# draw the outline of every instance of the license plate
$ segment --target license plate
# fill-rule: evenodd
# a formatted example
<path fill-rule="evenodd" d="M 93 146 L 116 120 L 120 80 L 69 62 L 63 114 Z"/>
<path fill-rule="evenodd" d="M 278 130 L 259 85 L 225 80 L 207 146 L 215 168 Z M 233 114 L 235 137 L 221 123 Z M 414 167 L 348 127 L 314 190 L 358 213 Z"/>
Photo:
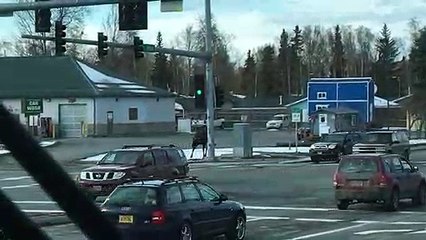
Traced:
<path fill-rule="evenodd" d="M 102 186 L 92 186 L 92 189 L 95 191 L 101 191 L 102 190 Z"/>
<path fill-rule="evenodd" d="M 364 184 L 364 182 L 362 181 L 351 181 L 351 185 L 354 186 L 362 187 Z"/>
<path fill-rule="evenodd" d="M 133 216 L 131 215 L 119 215 L 119 223 L 132 224 L 133 222 Z"/>

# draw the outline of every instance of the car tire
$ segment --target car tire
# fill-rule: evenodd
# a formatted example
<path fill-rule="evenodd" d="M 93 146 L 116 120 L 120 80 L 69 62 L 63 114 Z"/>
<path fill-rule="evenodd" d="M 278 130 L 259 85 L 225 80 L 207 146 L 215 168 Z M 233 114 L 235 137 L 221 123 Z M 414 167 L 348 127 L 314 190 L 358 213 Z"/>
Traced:
<path fill-rule="evenodd" d="M 317 157 L 311 157 L 311 161 L 316 164 L 320 163 L 319 162 L 319 158 Z"/>
<path fill-rule="evenodd" d="M 336 163 L 339 163 L 341 159 L 341 157 L 345 154 L 341 151 L 340 150 L 337 154 L 336 159 Z"/>
<path fill-rule="evenodd" d="M 190 223 L 186 222 L 184 222 L 181 227 L 179 231 L 179 240 L 194 240 L 192 228 L 192 225 Z"/>
<path fill-rule="evenodd" d="M 246 219 L 244 215 L 240 213 L 234 219 L 234 221 L 231 227 L 225 235 L 227 240 L 243 240 L 245 239 L 246 231 Z"/>
<path fill-rule="evenodd" d="M 338 200 L 337 207 L 339 210 L 347 210 L 349 206 L 349 201 L 347 200 L 340 200 L 339 202 Z"/>
<path fill-rule="evenodd" d="M 399 205 L 400 197 L 399 190 L 397 188 L 393 188 L 393 189 L 388 200 L 386 201 L 385 202 L 385 208 L 389 211 L 397 211 L 399 209 Z"/>
<path fill-rule="evenodd" d="M 413 203 L 416 205 L 424 206 L 426 203 L 426 185 L 425 183 L 421 183 L 418 190 L 416 195 L 413 199 Z"/>

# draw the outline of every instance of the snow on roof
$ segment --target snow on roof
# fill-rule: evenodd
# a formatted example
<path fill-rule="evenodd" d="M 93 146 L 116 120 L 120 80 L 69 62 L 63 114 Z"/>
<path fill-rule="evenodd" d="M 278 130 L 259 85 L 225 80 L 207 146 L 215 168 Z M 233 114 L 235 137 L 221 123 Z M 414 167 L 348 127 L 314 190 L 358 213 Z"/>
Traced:
<path fill-rule="evenodd" d="M 388 100 L 375 96 L 374 99 L 374 106 L 377 108 L 387 108 L 388 104 Z M 400 105 L 392 101 L 389 101 L 389 106 L 392 107 L 398 106 Z"/>
<path fill-rule="evenodd" d="M 108 89 L 119 88 L 127 92 L 139 94 L 155 94 L 157 91 L 147 89 L 147 87 L 139 85 L 136 83 L 129 81 L 121 80 L 121 79 L 109 76 L 92 68 L 85 64 L 79 61 L 77 62 L 89 79 L 91 81 L 92 81 L 98 90 L 101 91 Z"/>
<path fill-rule="evenodd" d="M 180 104 L 175 102 L 175 110 L 184 110 L 183 106 Z"/>
<path fill-rule="evenodd" d="M 77 62 L 81 68 L 91 81 L 95 83 L 109 83 L 118 84 L 122 83 L 127 84 L 131 82 L 126 81 L 116 78 L 109 76 L 98 71 L 94 69 L 79 61 L 77 61 Z"/>

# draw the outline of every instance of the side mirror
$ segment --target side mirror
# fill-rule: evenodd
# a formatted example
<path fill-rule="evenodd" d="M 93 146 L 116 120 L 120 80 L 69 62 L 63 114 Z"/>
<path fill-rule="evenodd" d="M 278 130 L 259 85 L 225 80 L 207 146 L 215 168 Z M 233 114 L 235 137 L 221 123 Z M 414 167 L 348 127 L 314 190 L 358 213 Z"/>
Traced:
<path fill-rule="evenodd" d="M 220 200 L 223 201 L 227 201 L 228 199 L 228 197 L 224 194 L 221 193 L 220 196 Z"/>

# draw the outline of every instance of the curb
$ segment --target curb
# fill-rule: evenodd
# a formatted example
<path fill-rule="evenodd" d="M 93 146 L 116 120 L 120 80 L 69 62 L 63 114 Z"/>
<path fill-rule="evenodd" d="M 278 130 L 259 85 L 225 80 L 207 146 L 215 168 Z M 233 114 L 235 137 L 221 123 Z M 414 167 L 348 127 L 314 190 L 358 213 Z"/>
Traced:
<path fill-rule="evenodd" d="M 53 147 L 61 143 L 58 141 L 53 141 L 55 142 L 51 145 L 42 147 L 43 146 L 41 146 L 44 150 L 44 148 L 48 148 Z M 3 156 L 11 154 L 10 150 L 9 152 L 5 153 L 0 153 L 0 156 Z"/>
<path fill-rule="evenodd" d="M 44 215 L 33 217 L 32 217 L 35 223 L 40 227 L 46 227 L 59 225 L 63 225 L 72 223 L 72 220 L 69 219 L 66 214 L 60 214 L 58 215 Z"/>

